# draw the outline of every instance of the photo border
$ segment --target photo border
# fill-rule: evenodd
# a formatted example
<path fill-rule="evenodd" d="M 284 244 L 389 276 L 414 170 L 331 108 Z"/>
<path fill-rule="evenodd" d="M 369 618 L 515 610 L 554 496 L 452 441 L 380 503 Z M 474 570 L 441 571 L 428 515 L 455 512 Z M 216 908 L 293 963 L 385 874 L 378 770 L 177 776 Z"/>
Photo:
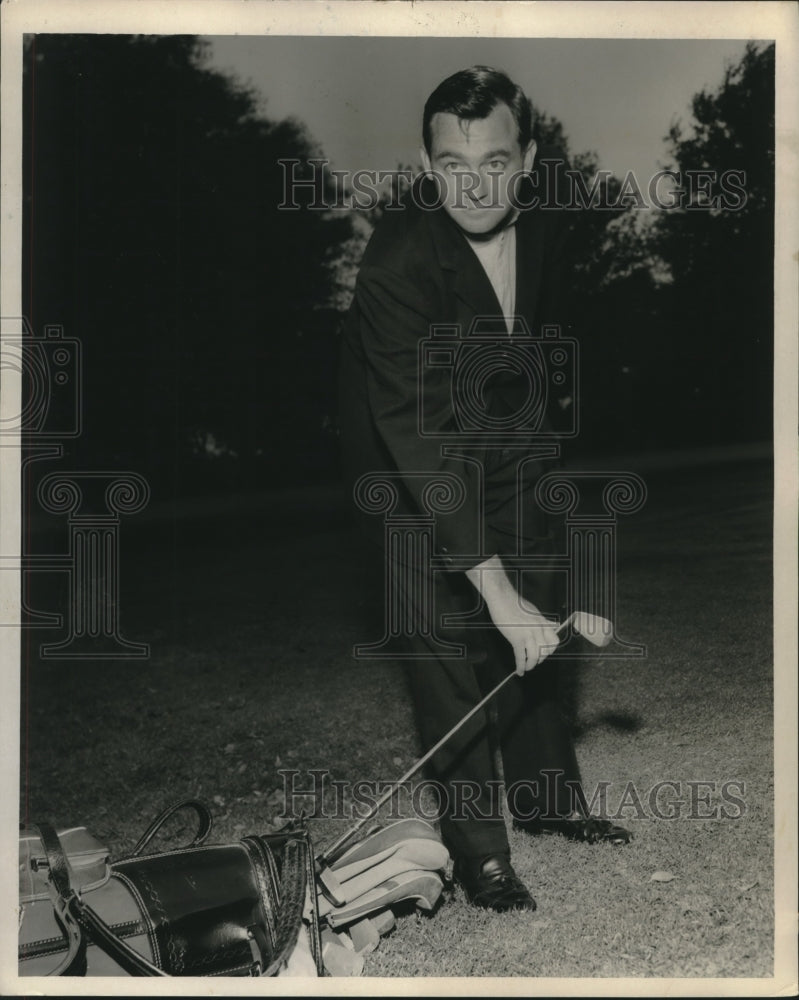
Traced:
<path fill-rule="evenodd" d="M 759 979 L 573 979 L 517 978 L 272 980 L 268 986 L 242 979 L 202 981 L 207 995 L 417 995 L 554 994 L 580 996 L 709 995 L 787 995 L 796 991 L 797 880 L 796 629 L 797 482 L 797 360 L 799 229 L 796 192 L 799 188 L 799 35 L 796 5 L 788 2 L 655 4 L 602 2 L 370 2 L 366 0 L 174 0 L 167 5 L 160 0 L 11 0 L 2 4 L 2 163 L 0 167 L 1 244 L 0 311 L 5 316 L 21 316 L 21 124 L 22 36 L 29 32 L 74 33 L 230 34 L 580 38 L 772 38 L 777 39 L 775 293 L 774 707 L 775 815 L 775 977 Z M 0 886 L 0 988 L 4 994 L 115 995 L 164 995 L 164 982 L 135 979 L 19 979 L 11 948 L 16 935 L 17 889 L 10 860 L 17 856 L 19 760 L 19 713 L 2 729 L 3 777 L 12 786 L 2 811 Z M 13 441 L 0 449 L 0 553 L 12 556 L 20 552 L 20 451 Z M 4 706 L 20 706 L 19 629 L 0 628 L 0 661 L 3 665 L 0 698 Z M 18 586 L 10 573 L 0 574 L 0 599 L 7 621 L 19 623 Z M 19 413 L 20 382 L 4 370 L 0 392 L 0 413 Z M 198 995 L 198 979 L 172 979 L 170 995 Z"/>

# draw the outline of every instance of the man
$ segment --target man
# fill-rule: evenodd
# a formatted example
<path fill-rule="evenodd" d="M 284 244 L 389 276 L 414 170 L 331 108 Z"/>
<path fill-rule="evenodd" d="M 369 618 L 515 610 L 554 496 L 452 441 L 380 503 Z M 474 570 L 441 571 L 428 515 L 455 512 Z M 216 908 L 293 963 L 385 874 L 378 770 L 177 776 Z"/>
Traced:
<path fill-rule="evenodd" d="M 546 660 L 559 644 L 549 615 L 560 612 L 559 577 L 553 572 L 524 573 L 513 570 L 512 557 L 553 553 L 553 528 L 533 501 L 534 485 L 556 456 L 548 414 L 517 428 L 513 414 L 537 412 L 515 337 L 563 321 L 558 308 L 568 227 L 567 212 L 555 208 L 563 199 L 563 158 L 535 148 L 530 101 L 504 73 L 478 66 L 452 75 L 436 89 L 425 104 L 421 155 L 425 171 L 414 185 L 401 211 L 386 210 L 365 251 L 344 339 L 341 373 L 340 421 L 345 472 L 353 485 L 365 474 L 383 472 L 401 480 L 396 502 L 410 516 L 426 512 L 430 483 L 462 484 L 466 502 L 436 520 L 437 555 L 445 568 L 433 572 L 405 556 L 402 614 L 424 616 L 424 594 L 432 588 L 436 622 L 406 637 L 407 672 L 423 741 L 429 748 L 512 669 L 517 674 L 495 698 L 508 807 L 518 827 L 532 834 L 557 832 L 576 839 L 626 842 L 628 832 L 578 812 L 583 799 L 571 736 L 560 706 L 558 661 Z M 534 900 L 513 870 L 504 820 L 498 807 L 488 712 L 477 713 L 433 758 L 431 767 L 448 795 L 441 819 L 442 836 L 455 860 L 455 875 L 473 904 L 497 910 L 536 908 Z M 462 332 L 485 328 L 486 321 L 494 329 L 450 353 L 432 354 L 420 373 L 420 348 L 442 324 Z M 488 427 L 509 428 L 502 441 L 463 424 L 469 392 L 484 409 Z M 470 390 L 453 371 L 479 359 Z M 441 639 L 466 647 L 466 660 L 443 655 Z M 382 538 L 382 527 L 373 516 L 370 527 Z"/>

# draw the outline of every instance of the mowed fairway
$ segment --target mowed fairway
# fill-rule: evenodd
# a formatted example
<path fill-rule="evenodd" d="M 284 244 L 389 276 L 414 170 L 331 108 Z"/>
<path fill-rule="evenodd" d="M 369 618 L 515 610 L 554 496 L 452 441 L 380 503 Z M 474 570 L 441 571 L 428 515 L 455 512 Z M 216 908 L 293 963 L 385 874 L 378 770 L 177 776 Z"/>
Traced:
<path fill-rule="evenodd" d="M 751 461 L 647 473 L 648 501 L 639 513 L 619 521 L 618 634 L 648 648 L 645 659 L 584 659 L 572 673 L 580 760 L 587 792 L 605 788 L 607 806 L 636 836 L 629 847 L 590 846 L 510 834 L 515 866 L 538 900 L 537 913 L 498 915 L 473 910 L 456 887 L 430 918 L 408 910 L 366 964 L 367 976 L 758 977 L 771 975 L 773 959 L 773 774 L 771 608 L 771 470 L 768 462 Z M 36 655 L 39 642 L 60 636 L 31 632 L 23 663 L 22 816 L 86 825 L 118 854 L 131 846 L 157 811 L 178 797 L 199 795 L 214 808 L 216 840 L 273 829 L 284 811 L 338 811 L 339 818 L 314 817 L 310 825 L 320 848 L 345 829 L 351 801 L 329 781 L 388 780 L 399 776 L 420 753 L 400 668 L 390 661 L 353 661 L 352 645 L 377 638 L 373 613 L 382 596 L 365 572 L 330 493 L 309 494 L 284 504 L 250 499 L 171 520 L 153 518 L 126 522 L 121 581 L 122 628 L 128 638 L 151 643 L 149 661 L 41 662 Z M 330 772 L 318 795 L 285 802 L 286 771 L 294 771 L 294 789 L 309 788 L 311 768 Z M 404 795 L 397 811 L 408 813 L 410 796 Z"/>

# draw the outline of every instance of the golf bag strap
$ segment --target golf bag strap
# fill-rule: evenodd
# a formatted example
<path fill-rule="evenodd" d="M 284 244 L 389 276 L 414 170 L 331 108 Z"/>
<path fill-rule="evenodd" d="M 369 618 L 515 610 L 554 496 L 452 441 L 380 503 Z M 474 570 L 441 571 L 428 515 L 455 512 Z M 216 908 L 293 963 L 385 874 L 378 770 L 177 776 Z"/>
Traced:
<path fill-rule="evenodd" d="M 318 973 L 320 977 L 326 975 L 322 954 L 323 949 L 321 939 L 321 934 L 318 910 L 318 902 L 315 889 L 315 875 L 314 858 L 309 839 L 305 839 L 304 844 L 304 862 L 306 891 L 310 897 L 312 914 L 308 930 L 312 954 L 315 960 Z"/>
<path fill-rule="evenodd" d="M 213 819 L 210 812 L 203 802 L 195 799 L 186 799 L 170 806 L 157 816 L 144 833 L 130 853 L 123 860 L 139 856 L 152 840 L 167 820 L 174 814 L 184 809 L 192 809 L 196 814 L 199 820 L 197 832 L 192 840 L 186 847 L 191 848 L 199 846 L 205 841 L 211 831 Z"/>
<path fill-rule="evenodd" d="M 67 936 L 69 944 L 66 958 L 50 975 L 86 975 L 86 942 L 84 932 L 88 932 L 95 943 L 112 958 L 131 976 L 163 976 L 167 975 L 116 936 L 111 929 L 78 895 L 72 887 L 68 861 L 57 833 L 49 823 L 33 824 L 42 841 L 47 860 L 50 887 L 56 916 Z"/>
<path fill-rule="evenodd" d="M 261 976 L 272 976 L 277 972 L 296 944 L 301 925 L 306 895 L 308 859 L 309 853 L 306 839 L 292 836 L 285 844 L 280 875 L 280 898 L 276 908 L 274 924 L 276 929 L 273 947 L 274 957 L 268 966 L 261 972 Z M 274 906 L 268 890 L 268 879 L 264 878 L 260 889 L 263 907 L 268 914 Z M 246 848 L 269 849 L 258 837 L 246 837 L 242 841 Z"/>
<path fill-rule="evenodd" d="M 71 877 L 68 860 L 55 829 L 48 823 L 43 822 L 33 825 L 33 829 L 38 833 L 44 849 L 47 863 L 49 881 L 61 899 L 66 899 L 72 890 Z"/>
<path fill-rule="evenodd" d="M 93 943 L 99 947 L 119 965 L 129 976 L 164 977 L 169 975 L 150 962 L 117 936 L 105 921 L 87 904 L 82 901 L 76 894 L 70 898 L 67 908 L 83 930 L 89 933 Z"/>
<path fill-rule="evenodd" d="M 33 828 L 39 835 L 45 852 L 48 871 L 48 886 L 50 890 L 56 918 L 68 941 L 68 949 L 63 961 L 49 974 L 55 976 L 84 976 L 86 972 L 86 945 L 79 925 L 67 908 L 66 901 L 75 892 L 72 888 L 68 861 L 55 829 L 49 823 L 33 824 Z"/>

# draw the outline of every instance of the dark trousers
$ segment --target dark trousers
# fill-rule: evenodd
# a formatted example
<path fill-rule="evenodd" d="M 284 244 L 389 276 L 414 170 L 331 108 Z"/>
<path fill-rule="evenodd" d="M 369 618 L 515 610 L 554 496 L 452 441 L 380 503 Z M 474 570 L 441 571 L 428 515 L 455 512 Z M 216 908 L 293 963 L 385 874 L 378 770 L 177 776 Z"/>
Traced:
<path fill-rule="evenodd" d="M 489 704 L 472 718 L 431 758 L 430 775 L 441 787 L 441 836 L 453 856 L 472 857 L 509 851 L 495 762 L 495 747 L 500 749 L 508 810 L 519 819 L 569 814 L 578 802 L 580 776 L 568 719 L 564 715 L 562 680 L 569 663 L 562 659 L 548 659 L 522 677 L 513 677 Z M 484 606 L 478 616 L 469 618 L 473 628 L 460 625 L 436 626 L 438 637 L 467 646 L 465 659 L 448 659 L 435 654 L 434 639 L 420 635 L 404 638 L 406 671 L 424 749 L 429 749 L 514 668 L 513 649 L 493 625 Z M 434 572 L 435 615 L 471 613 L 481 605 L 480 595 L 462 572 Z M 522 592 L 544 613 L 556 614 L 561 610 L 554 574 L 523 574 Z M 420 581 L 405 592 L 409 614 L 414 614 Z"/>

